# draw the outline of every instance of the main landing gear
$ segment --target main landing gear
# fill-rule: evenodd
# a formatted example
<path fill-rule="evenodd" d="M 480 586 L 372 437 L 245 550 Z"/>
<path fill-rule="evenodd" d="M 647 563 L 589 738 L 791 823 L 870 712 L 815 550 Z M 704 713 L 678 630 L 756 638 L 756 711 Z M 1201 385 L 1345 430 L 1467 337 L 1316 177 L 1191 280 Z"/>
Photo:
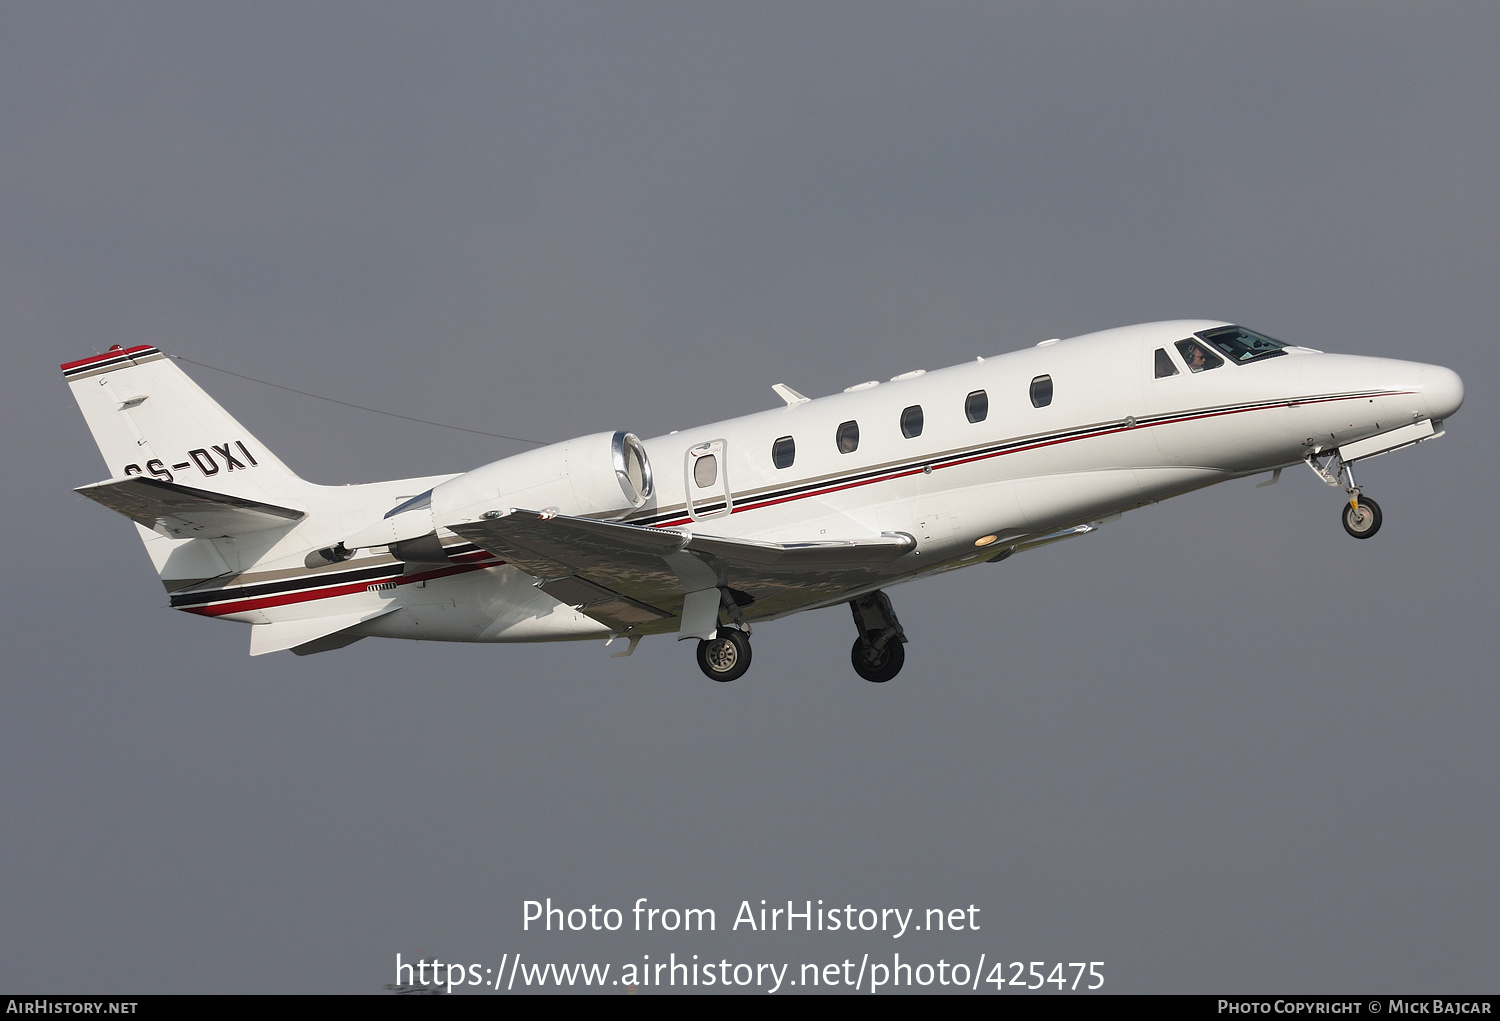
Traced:
<path fill-rule="evenodd" d="M 1379 505 L 1371 499 L 1362 496 L 1361 488 L 1355 484 L 1351 466 L 1342 460 L 1337 450 L 1310 454 L 1303 459 L 1320 479 L 1333 488 L 1342 489 L 1349 497 L 1348 503 L 1343 507 L 1341 518 L 1344 529 L 1350 535 L 1359 539 L 1366 539 L 1375 535 L 1380 529 L 1383 518 Z"/>
<path fill-rule="evenodd" d="M 751 662 L 751 651 L 748 635 L 738 629 L 721 627 L 713 638 L 699 641 L 696 660 L 704 674 L 714 681 L 727 682 L 737 679 L 747 671 Z"/>
<path fill-rule="evenodd" d="M 859 636 L 851 649 L 851 665 L 858 676 L 875 683 L 883 683 L 897 676 L 904 664 L 906 636 L 886 594 L 878 590 L 852 599 L 849 603 Z M 722 608 L 730 623 L 720 625 L 712 638 L 699 640 L 696 657 L 699 667 L 706 676 L 717 682 L 729 682 L 743 676 L 751 664 L 750 627 L 736 602 L 726 590 L 723 595 Z"/>
<path fill-rule="evenodd" d="M 851 663 L 856 673 L 867 681 L 883 683 L 895 677 L 904 666 L 904 645 L 906 638 L 888 597 L 884 592 L 877 590 L 850 601 L 850 606 L 859 635 L 851 649 Z"/>
<path fill-rule="evenodd" d="M 719 682 L 729 682 L 741 677 L 750 667 L 752 654 L 749 639 L 751 629 L 739 604 L 728 589 L 720 589 L 721 609 L 731 622 L 727 625 L 720 625 L 712 638 L 698 641 L 697 662 L 703 673 L 712 680 Z"/>

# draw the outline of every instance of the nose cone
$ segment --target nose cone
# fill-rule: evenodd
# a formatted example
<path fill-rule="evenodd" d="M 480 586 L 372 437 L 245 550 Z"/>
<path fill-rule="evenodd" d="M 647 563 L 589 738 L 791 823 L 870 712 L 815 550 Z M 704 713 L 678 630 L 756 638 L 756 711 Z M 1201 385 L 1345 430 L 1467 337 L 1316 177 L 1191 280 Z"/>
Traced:
<path fill-rule="evenodd" d="M 1421 384 L 1426 403 L 1429 418 L 1435 421 L 1440 421 L 1448 417 L 1458 410 L 1464 400 L 1464 385 L 1458 374 L 1448 368 L 1428 365 L 1422 369 Z"/>

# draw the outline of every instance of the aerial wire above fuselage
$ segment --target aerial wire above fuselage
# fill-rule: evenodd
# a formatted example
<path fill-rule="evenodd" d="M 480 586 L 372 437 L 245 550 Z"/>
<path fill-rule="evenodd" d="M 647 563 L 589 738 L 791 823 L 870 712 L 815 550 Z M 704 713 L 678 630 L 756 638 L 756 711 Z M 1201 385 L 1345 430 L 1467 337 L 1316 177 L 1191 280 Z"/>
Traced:
<path fill-rule="evenodd" d="M 294 388 L 212 365 L 176 354 L 171 353 L 168 357 L 200 367 L 296 394 L 351 408 L 420 424 L 540 446 L 552 442 L 502 434 L 423 419 L 366 406 Z"/>

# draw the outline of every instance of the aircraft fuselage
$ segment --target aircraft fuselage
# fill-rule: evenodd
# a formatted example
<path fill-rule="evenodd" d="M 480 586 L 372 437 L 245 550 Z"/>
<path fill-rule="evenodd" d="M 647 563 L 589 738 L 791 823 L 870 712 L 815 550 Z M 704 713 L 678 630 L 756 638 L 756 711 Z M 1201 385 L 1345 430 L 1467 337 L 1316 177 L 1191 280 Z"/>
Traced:
<path fill-rule="evenodd" d="M 192 612 L 260 624 L 337 614 L 361 622 L 358 634 L 447 641 L 538 641 L 677 631 L 682 605 L 622 627 L 538 588 L 545 582 L 448 528 L 501 516 L 512 507 L 769 544 L 806 544 L 910 536 L 909 552 L 856 571 L 808 569 L 800 584 L 734 594 L 746 623 L 839 602 L 931 572 L 991 560 L 1123 512 L 1228 479 L 1270 471 L 1333 452 L 1378 449 L 1387 435 L 1409 442 L 1435 436 L 1464 399 L 1458 375 L 1440 366 L 1287 347 L 1240 362 L 1194 336 L 1228 324 L 1193 320 L 1128 327 L 1060 341 L 807 400 L 788 390 L 783 407 L 639 441 L 649 500 L 613 508 L 615 476 L 589 466 L 592 437 L 517 456 L 459 475 L 355 487 L 306 487 L 302 501 L 317 504 L 297 525 L 241 545 L 240 562 L 213 579 L 163 576 L 176 607 Z M 160 569 L 182 542 L 142 529 Z M 323 563 L 306 552 L 348 542 L 352 556 Z M 620 435 L 615 433 L 615 463 L 622 479 Z"/>

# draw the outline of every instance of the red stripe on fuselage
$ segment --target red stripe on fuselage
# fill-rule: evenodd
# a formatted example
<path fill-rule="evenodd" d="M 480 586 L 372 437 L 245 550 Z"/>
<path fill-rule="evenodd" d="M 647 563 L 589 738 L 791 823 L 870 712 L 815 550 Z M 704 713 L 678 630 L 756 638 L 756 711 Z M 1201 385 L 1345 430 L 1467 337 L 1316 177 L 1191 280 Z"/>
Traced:
<path fill-rule="evenodd" d="M 343 585 L 224 602 L 198 607 L 182 607 L 184 611 L 210 616 L 217 616 L 357 593 L 393 580 L 400 586 L 417 581 L 440 578 L 503 565 L 504 561 L 474 564 L 473 559 L 494 555 L 482 549 L 459 555 L 455 559 L 471 562 L 407 576 L 356 582 Z M 1039 441 L 1021 446 L 931 465 L 934 471 L 1016 453 L 1143 428 L 1308 404 L 1407 394 L 1410 390 L 1373 395 L 1369 393 L 1285 401 L 1252 407 L 1200 412 L 1134 425 L 1103 428 L 1083 435 Z M 803 493 L 741 505 L 730 509 L 734 513 L 783 504 L 923 473 L 921 466 L 900 468 L 873 478 L 826 485 Z M 694 518 L 684 517 L 650 527 L 669 528 L 693 523 Z"/>
<path fill-rule="evenodd" d="M 218 616 L 363 592 L 376 585 L 389 584 L 392 580 L 399 586 L 421 581 L 451 576 L 503 565 L 503 560 L 492 563 L 459 565 L 411 575 L 361 581 L 323 588 L 282 593 L 274 595 L 222 602 L 199 607 L 181 607 L 184 611 L 209 616 Z"/>
<path fill-rule="evenodd" d="M 1235 408 L 1176 416 L 1157 421 L 1140 422 L 1135 425 L 1104 428 L 1081 435 L 1039 441 L 1021 446 L 931 464 L 933 472 L 956 466 L 1021 452 L 1139 429 L 1246 413 L 1345 400 L 1366 399 L 1372 396 L 1394 396 L 1408 394 L 1413 391 L 1397 391 L 1374 394 L 1368 393 L 1341 396 L 1295 399 L 1243 408 Z M 768 500 L 752 501 L 731 508 L 731 514 L 783 504 L 919 474 L 924 470 L 920 467 L 899 469 L 867 479 L 827 485 L 805 492 Z M 661 528 L 675 527 L 695 523 L 692 517 L 683 517 L 651 526 Z"/>

